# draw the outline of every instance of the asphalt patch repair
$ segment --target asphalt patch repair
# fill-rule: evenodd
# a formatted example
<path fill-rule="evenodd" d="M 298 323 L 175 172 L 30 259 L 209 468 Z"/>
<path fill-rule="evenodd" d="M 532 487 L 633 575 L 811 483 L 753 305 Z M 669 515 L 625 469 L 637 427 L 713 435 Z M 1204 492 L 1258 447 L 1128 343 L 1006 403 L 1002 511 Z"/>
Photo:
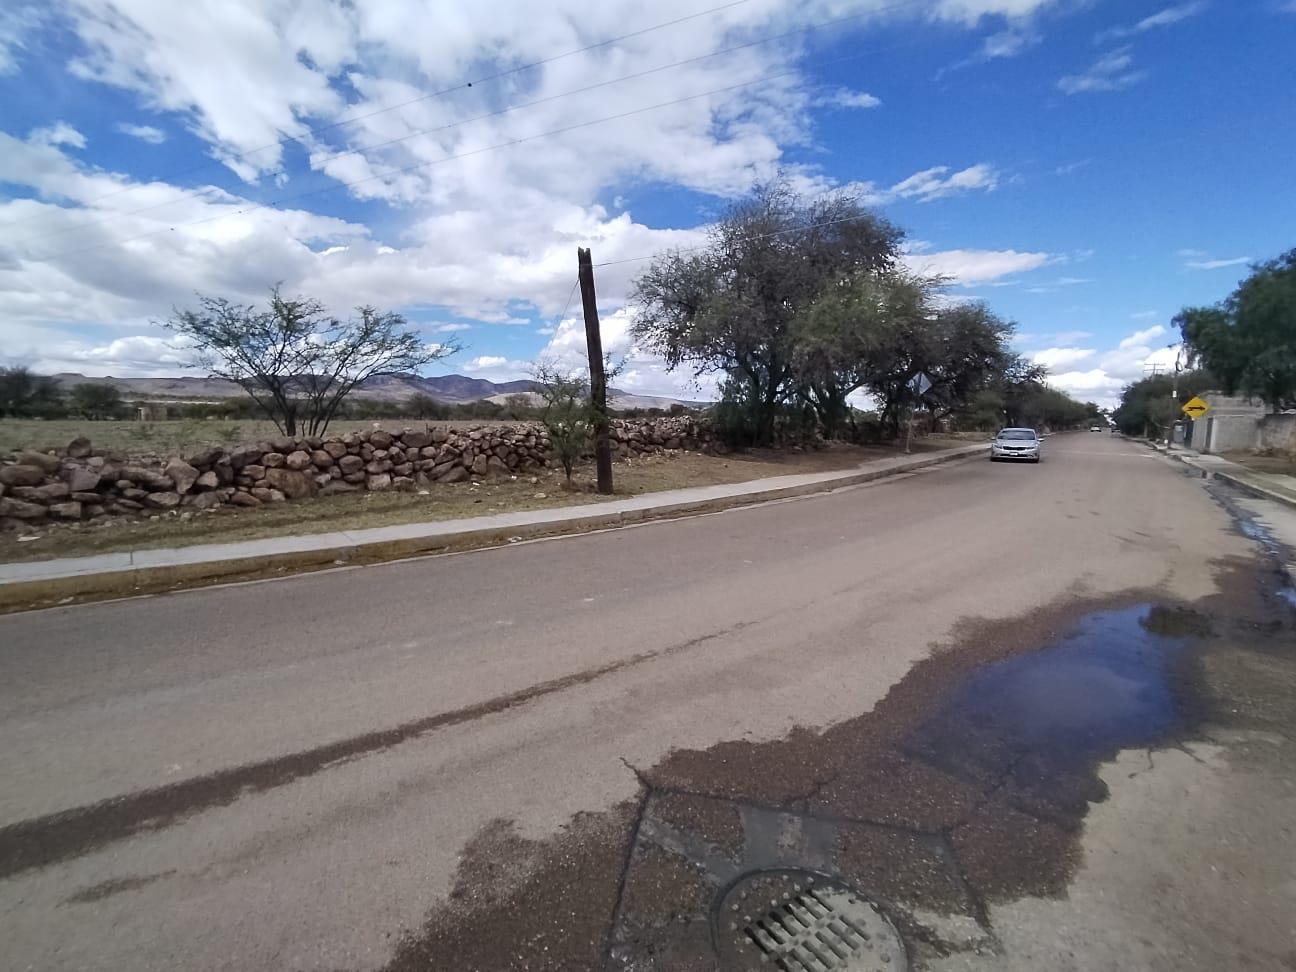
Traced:
<path fill-rule="evenodd" d="M 401 939 L 386 970 L 723 970 L 788 967 L 756 948 L 738 953 L 724 945 L 751 915 L 730 915 L 720 907 L 731 889 L 754 874 L 819 876 L 870 901 L 902 936 L 910 968 L 961 950 L 993 954 L 999 949 L 987 906 L 1027 896 L 1061 896 L 1079 860 L 1081 829 L 1089 806 L 1108 796 L 1097 767 L 1124 749 L 1177 746 L 1209 726 L 1249 725 L 1292 734 L 1296 657 L 1291 610 L 1256 560 L 1221 565 L 1221 593 L 1191 606 L 1146 597 L 1103 607 L 1074 605 L 1046 618 L 969 625 L 952 644 L 915 666 L 872 711 L 821 732 L 798 728 L 777 742 L 724 742 L 704 751 L 676 751 L 652 769 L 638 769 L 640 798 L 603 813 L 581 814 L 551 840 L 523 840 L 508 821 L 494 821 L 464 850 L 454 889 L 418 931 Z"/>

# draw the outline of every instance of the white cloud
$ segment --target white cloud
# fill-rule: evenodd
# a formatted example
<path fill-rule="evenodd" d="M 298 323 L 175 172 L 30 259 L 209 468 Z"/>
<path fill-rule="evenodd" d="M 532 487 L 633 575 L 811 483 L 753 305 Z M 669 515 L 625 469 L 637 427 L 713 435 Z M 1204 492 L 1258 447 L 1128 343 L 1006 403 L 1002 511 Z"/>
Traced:
<path fill-rule="evenodd" d="M 1033 363 L 1042 365 L 1052 370 L 1076 364 L 1094 356 L 1097 352 L 1092 349 L 1061 347 L 1053 347 L 1032 353 L 1030 357 Z"/>
<path fill-rule="evenodd" d="M 1083 159 L 1061 165 L 1055 168 L 1055 175 L 1063 176 L 1072 174 L 1086 167 L 1092 163 L 1092 159 Z"/>
<path fill-rule="evenodd" d="M 986 18 L 1004 18 L 1020 20 L 1027 17 L 1050 5 L 1047 1 L 1035 0 L 939 0 L 934 6 L 933 16 L 969 26 L 975 26 Z"/>
<path fill-rule="evenodd" d="M 1014 27 L 992 34 L 985 39 L 980 54 L 981 60 L 990 60 L 1015 57 L 1027 48 L 1039 43 L 1043 37 L 1035 30 L 1024 27 Z"/>
<path fill-rule="evenodd" d="M 482 355 L 459 364 L 452 360 L 443 363 L 437 367 L 436 373 L 460 373 L 470 377 L 483 379 L 495 382 L 504 382 L 531 378 L 533 363 L 522 360 L 515 360 L 499 355 Z"/>
<path fill-rule="evenodd" d="M 979 163 L 958 171 L 952 171 L 950 166 L 935 166 L 915 173 L 889 187 L 878 186 L 874 181 L 856 181 L 844 184 L 838 184 L 813 171 L 795 167 L 785 171 L 794 190 L 806 196 L 815 196 L 830 191 L 842 191 L 856 196 L 863 205 L 878 206 L 904 199 L 911 199 L 923 203 L 960 194 L 980 191 L 991 192 L 998 187 L 1001 176 L 998 170 L 990 163 Z"/>
<path fill-rule="evenodd" d="M 1101 367 L 1084 371 L 1073 371 L 1050 375 L 1047 380 L 1048 384 L 1082 400 L 1092 400 L 1105 407 L 1113 407 L 1119 399 L 1119 395 L 1126 382 L 1110 375 Z"/>
<path fill-rule="evenodd" d="M 1155 29 L 1175 24 L 1204 12 L 1208 5 L 1204 0 L 1190 0 L 1190 1 L 1165 8 L 1144 18 L 1129 26 L 1111 28 L 1096 35 L 1095 42 L 1100 43 L 1126 38 Z"/>
<path fill-rule="evenodd" d="M 75 153 L 86 141 L 71 125 L 52 125 L 25 138 L 0 131 L 0 179 L 24 190 L 0 202 L 0 346 L 13 355 L 32 328 L 44 330 L 47 346 L 88 355 L 111 342 L 75 338 L 88 327 L 163 339 L 149 323 L 193 302 L 194 291 L 256 302 L 273 282 L 318 297 L 340 313 L 360 302 L 398 310 L 435 306 L 448 316 L 491 324 L 526 323 L 559 314 L 571 290 L 577 245 L 594 249 L 600 297 L 611 308 L 623 303 L 642 255 L 703 242 L 706 226 L 659 230 L 620 210 L 633 186 L 658 185 L 703 195 L 714 210 L 787 166 L 786 151 L 814 146 L 814 80 L 798 71 L 813 51 L 788 44 L 757 45 L 713 58 L 705 56 L 750 38 L 841 15 L 834 0 L 755 2 L 554 60 L 496 83 L 458 88 L 464 78 L 505 70 L 698 11 L 690 0 L 668 0 L 628 16 L 625 8 L 555 0 L 538 19 L 527 5 L 489 0 L 431 18 L 422 0 L 347 5 L 325 0 L 229 0 L 204 7 L 202 31 L 195 31 L 190 6 L 153 0 L 80 0 L 65 7 L 61 26 L 76 36 L 75 76 L 114 87 L 163 132 L 182 125 L 241 179 L 284 178 L 283 196 L 332 185 L 340 198 L 381 201 L 387 210 L 380 233 L 359 220 L 311 211 L 312 200 L 266 207 L 220 186 L 183 186 L 109 170 Z M 1048 0 L 923 0 L 899 12 L 882 0 L 852 0 L 852 10 L 877 11 L 877 18 L 978 27 L 985 18 L 1026 18 Z M 872 201 L 925 200 L 996 188 L 1001 176 L 987 162 L 958 170 L 939 165 L 884 189 L 861 181 Z M 961 280 L 992 282 L 1046 259 L 1045 255 L 969 250 L 930 255 Z M 560 95 L 687 59 L 689 64 L 600 88 L 597 98 Z M 300 138 L 310 171 L 285 168 L 284 135 Z M 11 2 L 0 15 L 0 72 L 13 52 Z M 542 138 L 544 133 L 678 99 L 680 103 Z M 490 114 L 522 102 L 541 102 L 524 110 Z M 833 180 L 801 170 L 825 189 Z M 592 200 L 620 199 L 612 212 Z M 873 96 L 847 91 L 857 106 Z M 122 129 L 147 140 L 146 126 Z M 636 380 L 656 381 L 646 364 Z M 160 356 L 157 372 L 176 370 Z M 490 148 L 524 138 L 518 148 Z"/>
<path fill-rule="evenodd" d="M 120 132 L 150 144 L 160 144 L 166 141 L 167 136 L 161 129 L 147 125 L 138 125 L 130 123 L 119 123 L 115 127 Z"/>
<path fill-rule="evenodd" d="M 962 286 L 992 283 L 1007 277 L 1036 269 L 1050 262 L 1050 254 L 1042 252 L 1021 252 L 1013 250 L 998 250 L 955 249 L 946 251 L 907 253 L 903 262 L 916 273 L 944 277 Z"/>
<path fill-rule="evenodd" d="M 1136 84 L 1147 76 L 1147 71 L 1134 70 L 1131 50 L 1127 45 L 1103 55 L 1081 74 L 1063 76 L 1056 84 L 1066 94 L 1120 90 Z"/>
<path fill-rule="evenodd" d="M 949 166 L 939 166 L 927 169 L 914 174 L 891 187 L 888 196 L 927 202 L 963 192 L 978 191 L 992 191 L 998 187 L 999 175 L 993 166 L 986 163 L 980 163 L 953 173 Z"/>
<path fill-rule="evenodd" d="M 637 348 L 631 335 L 632 311 L 627 306 L 601 315 L 600 326 L 603 349 L 621 369 L 613 380 L 615 387 L 628 393 L 691 399 L 713 400 L 719 393 L 714 376 L 705 376 L 695 381 L 687 369 L 669 371 L 662 360 Z M 578 316 L 566 316 L 558 323 L 545 347 L 536 356 L 536 361 L 566 372 L 584 372 L 589 368 L 583 319 Z M 468 361 L 460 370 L 469 375 L 500 382 L 530 377 L 534 362 L 509 359 L 501 355 L 483 355 Z"/>
<path fill-rule="evenodd" d="M 600 326 L 603 349 L 622 368 L 612 383 L 620 390 L 634 394 L 672 397 L 690 400 L 715 400 L 718 396 L 718 384 L 715 376 L 705 375 L 695 380 L 687 368 L 669 371 L 662 360 L 637 348 L 630 332 L 633 316 L 631 309 L 623 307 L 611 314 L 601 315 Z M 537 358 L 566 371 L 581 371 L 588 367 L 584 321 L 577 317 L 567 317 L 560 322 L 553 336 Z"/>
<path fill-rule="evenodd" d="M 975 53 L 937 72 L 935 80 L 939 81 L 949 73 L 995 60 L 1012 58 L 1042 42 L 1043 34 L 1028 16 L 1008 16 L 1008 25 L 984 37 L 980 47 Z"/>
<path fill-rule="evenodd" d="M 24 142 L 0 133 L 0 179 L 31 187 L 41 198 L 0 202 L 0 321 L 29 321 L 54 325 L 146 322 L 192 302 L 195 291 L 258 301 L 273 282 L 283 280 L 288 289 L 315 294 L 338 311 L 362 302 L 390 308 L 435 303 L 463 316 L 502 323 L 529 323 L 511 307 L 528 304 L 548 315 L 560 311 L 574 281 L 576 245 L 591 245 L 599 261 L 650 254 L 668 247 L 695 245 L 703 240 L 702 230 L 655 230 L 634 222 L 626 212 L 611 218 L 601 208 L 562 204 L 523 190 L 497 211 L 474 207 L 427 215 L 415 224 L 414 239 L 399 249 L 372 241 L 365 226 L 297 210 L 253 206 L 216 188 L 196 195 L 162 183 L 136 183 L 122 176 L 92 170 L 64 156 L 45 133 Z M 619 301 L 642 264 L 628 263 L 599 271 L 600 293 Z M 133 214 L 133 210 L 157 206 L 157 212 Z"/>
<path fill-rule="evenodd" d="M 1212 258 L 1208 252 L 1197 249 L 1185 248 L 1177 251 L 1178 256 L 1184 259 L 1186 268 L 1197 270 L 1211 270 L 1243 265 L 1251 262 L 1252 258 L 1248 256 L 1220 259 Z"/>
<path fill-rule="evenodd" d="M 1120 341 L 1118 347 L 1100 355 L 1094 367 L 1083 371 L 1069 371 L 1049 376 L 1048 383 L 1081 399 L 1090 399 L 1108 407 L 1114 407 L 1118 402 L 1121 390 L 1127 385 L 1144 377 L 1155 369 L 1163 373 L 1173 370 L 1177 356 L 1181 350 L 1179 345 L 1155 346 L 1152 342 L 1166 334 L 1167 329 L 1158 325 L 1130 335 Z"/>
<path fill-rule="evenodd" d="M 869 93 L 853 91 L 845 88 L 839 88 L 833 93 L 823 96 L 816 100 L 818 106 L 851 109 L 867 109 L 877 107 L 882 104 L 881 99 Z"/>
<path fill-rule="evenodd" d="M 437 333 L 450 333 L 467 331 L 473 329 L 473 325 L 465 323 L 444 323 L 431 328 L 431 330 Z"/>
<path fill-rule="evenodd" d="M 1035 294 L 1050 293 L 1062 288 L 1082 285 L 1094 282 L 1092 278 L 1088 278 L 1068 276 L 1063 276 L 1047 283 L 1028 288 L 1027 292 Z"/>
<path fill-rule="evenodd" d="M 67 146 L 78 149 L 85 149 L 87 142 L 85 136 L 79 131 L 68 123 L 60 121 L 51 125 L 33 130 L 29 135 L 28 139 L 31 144 L 50 147 Z"/>
<path fill-rule="evenodd" d="M 18 0 L 8 0 L 0 9 L 0 76 L 17 72 L 20 54 L 25 49 L 28 36 L 36 31 L 46 18 L 48 14 L 43 4 L 33 2 L 29 3 Z"/>
<path fill-rule="evenodd" d="M 331 87 L 328 75 L 356 56 L 343 9 L 324 0 L 306 0 L 289 8 L 229 2 L 205 8 L 200 29 L 194 29 L 194 12 L 187 4 L 157 2 L 111 3 L 106 0 L 86 0 L 67 9 L 69 26 L 79 36 L 85 51 L 69 65 L 74 75 L 134 92 L 145 107 L 190 119 L 196 134 L 214 143 L 223 154 L 268 148 L 245 162 L 246 175 L 278 169 L 282 155 L 279 139 L 285 134 L 301 134 L 306 119 L 336 116 L 345 108 L 345 100 Z"/>
<path fill-rule="evenodd" d="M 1119 344 L 1119 350 L 1127 350 L 1131 348 L 1145 346 L 1150 341 L 1167 333 L 1166 327 L 1158 324 L 1144 330 L 1138 331 L 1122 340 Z"/>
<path fill-rule="evenodd" d="M 12 325 L 6 332 L 7 341 L 0 355 L 0 364 L 25 365 L 40 373 L 81 373 L 91 376 L 140 377 L 161 374 L 186 374 L 185 363 L 189 360 L 184 341 L 173 336 L 133 335 L 96 341 L 67 336 L 53 336 L 46 328 L 34 328 L 23 325 Z"/>
<path fill-rule="evenodd" d="M 1201 270 L 1212 270 L 1248 264 L 1253 260 L 1250 256 L 1236 258 L 1193 260 L 1187 261 L 1186 266 L 1192 269 Z"/>
<path fill-rule="evenodd" d="M 1134 312 L 1130 315 L 1131 319 L 1140 320 L 1148 320 L 1153 319 L 1159 316 L 1159 312 L 1154 310 Z"/>

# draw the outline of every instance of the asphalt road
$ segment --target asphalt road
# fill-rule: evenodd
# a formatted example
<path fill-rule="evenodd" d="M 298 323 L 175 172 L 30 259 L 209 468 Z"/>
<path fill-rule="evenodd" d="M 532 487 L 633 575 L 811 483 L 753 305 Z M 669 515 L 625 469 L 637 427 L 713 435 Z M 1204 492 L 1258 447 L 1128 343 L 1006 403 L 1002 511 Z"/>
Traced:
<path fill-rule="evenodd" d="M 582 816 L 642 802 L 641 773 L 680 749 L 705 750 L 729 740 L 771 744 L 798 726 L 824 728 L 867 714 L 934 649 L 970 650 L 985 622 L 1019 619 L 1003 629 L 1044 644 L 1092 609 L 1154 601 L 1196 605 L 1228 597 L 1226 576 L 1265 571 L 1258 548 L 1199 484 L 1146 450 L 1103 433 L 1051 437 L 1040 466 L 967 462 L 823 496 L 671 522 L 446 557 L 0 618 L 0 965 L 16 969 L 381 969 L 438 909 L 475 879 L 460 869 L 495 821 L 508 821 L 515 841 L 541 847 Z M 1075 918 L 1085 930 L 1058 960 L 1058 915 L 1027 895 L 1006 910 L 996 948 L 1054 968 L 1113 968 L 1074 959 L 1093 939 L 1098 910 Z M 1248 835 L 1230 837 L 1242 871 L 1273 857 L 1296 806 L 1260 753 L 1230 799 L 1271 807 L 1248 816 Z M 1296 912 L 1296 872 L 1280 869 L 1246 892 L 1253 919 L 1277 915 L 1246 936 L 1253 966 L 1283 968 L 1278 940 Z M 1237 885 L 1207 895 L 1194 875 L 1159 869 L 1161 895 L 1184 903 L 1154 921 L 1200 925 L 1202 908 L 1230 909 Z M 1138 909 L 1151 891 L 1113 864 L 1120 876 L 1097 879 L 1083 865 L 1073 887 L 1097 880 L 1095 901 Z M 1129 795 L 1108 781 L 1123 820 L 1165 798 L 1165 792 Z M 1227 774 L 1227 744 L 1177 769 Z M 511 864 L 503 851 L 490 880 L 508 884 Z M 1113 937 L 1149 938 L 1131 917 Z M 1165 968 L 1219 968 L 1180 956 Z M 467 968 L 443 953 L 425 967 Z M 1171 795 L 1198 784 L 1164 776 Z M 541 894 L 523 907 L 555 908 Z"/>

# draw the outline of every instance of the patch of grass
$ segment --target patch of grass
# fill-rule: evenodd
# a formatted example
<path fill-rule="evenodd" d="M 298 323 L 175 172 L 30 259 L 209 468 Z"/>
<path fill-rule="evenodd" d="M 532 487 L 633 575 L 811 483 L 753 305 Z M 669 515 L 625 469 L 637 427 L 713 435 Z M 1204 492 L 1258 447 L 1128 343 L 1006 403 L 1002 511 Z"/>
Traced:
<path fill-rule="evenodd" d="M 360 493 L 270 505 L 251 510 L 222 507 L 186 520 L 168 514 L 156 520 L 105 519 L 109 525 L 34 528 L 35 539 L 18 540 L 22 534 L 0 533 L 0 562 L 68 557 L 147 547 L 174 547 L 265 538 L 278 535 L 306 534 L 459 518 L 594 502 L 605 499 L 594 492 L 594 473 L 591 465 L 582 465 L 569 488 L 560 472 L 551 470 L 479 484 L 432 485 L 420 493 Z M 615 498 L 687 487 L 742 482 L 766 477 L 852 468 L 865 461 L 897 454 L 893 448 L 836 445 L 810 452 L 762 450 L 716 457 L 693 453 L 644 457 L 615 463 Z M 916 451 L 927 451 L 953 444 L 924 440 L 915 445 Z"/>

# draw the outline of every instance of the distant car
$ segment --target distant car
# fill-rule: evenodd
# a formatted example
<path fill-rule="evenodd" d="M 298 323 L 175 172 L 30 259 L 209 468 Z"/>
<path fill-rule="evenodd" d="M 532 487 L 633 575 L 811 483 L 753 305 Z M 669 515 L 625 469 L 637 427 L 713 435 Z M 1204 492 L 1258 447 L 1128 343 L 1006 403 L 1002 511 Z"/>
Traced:
<path fill-rule="evenodd" d="M 1000 431 L 992 442 L 990 461 L 1009 460 L 1022 460 L 1038 463 L 1041 458 L 1041 439 L 1035 430 L 1030 428 L 1007 428 Z"/>
<path fill-rule="evenodd" d="M 1101 426 L 1097 425 L 1092 425 L 1089 429 L 1090 432 L 1101 432 L 1102 430 Z"/>

